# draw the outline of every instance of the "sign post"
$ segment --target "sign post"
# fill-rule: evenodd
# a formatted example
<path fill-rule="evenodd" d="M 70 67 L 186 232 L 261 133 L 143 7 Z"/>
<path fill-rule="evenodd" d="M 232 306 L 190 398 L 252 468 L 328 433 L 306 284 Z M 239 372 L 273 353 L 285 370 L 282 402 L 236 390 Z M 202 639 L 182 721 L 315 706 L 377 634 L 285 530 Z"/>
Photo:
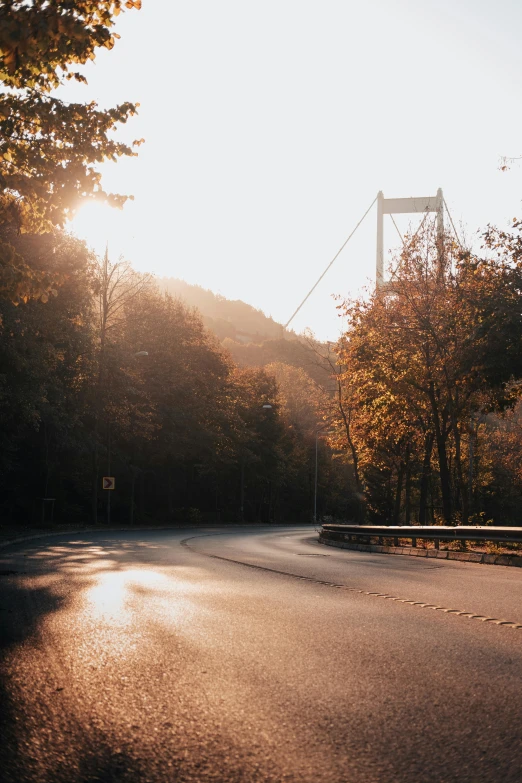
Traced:
<path fill-rule="evenodd" d="M 104 476 L 102 480 L 102 486 L 103 490 L 115 490 L 115 477 L 109 476 Z M 110 527 L 110 500 L 111 496 L 110 493 L 107 496 L 107 523 Z"/>

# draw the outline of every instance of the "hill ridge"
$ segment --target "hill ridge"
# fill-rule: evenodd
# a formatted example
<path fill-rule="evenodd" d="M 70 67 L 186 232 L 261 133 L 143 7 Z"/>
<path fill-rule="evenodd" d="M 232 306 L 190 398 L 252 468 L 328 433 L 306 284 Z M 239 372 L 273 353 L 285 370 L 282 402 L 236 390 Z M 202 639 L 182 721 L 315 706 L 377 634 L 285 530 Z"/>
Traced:
<path fill-rule="evenodd" d="M 200 311 L 206 326 L 222 341 L 226 339 L 245 344 L 252 343 L 260 344 L 268 339 L 296 339 L 296 334 L 292 331 L 285 330 L 284 326 L 260 310 L 240 299 L 231 299 L 196 284 L 191 284 L 179 278 L 169 277 L 163 277 L 158 280 L 160 288 L 170 294 L 184 301 L 187 305 L 195 307 Z"/>

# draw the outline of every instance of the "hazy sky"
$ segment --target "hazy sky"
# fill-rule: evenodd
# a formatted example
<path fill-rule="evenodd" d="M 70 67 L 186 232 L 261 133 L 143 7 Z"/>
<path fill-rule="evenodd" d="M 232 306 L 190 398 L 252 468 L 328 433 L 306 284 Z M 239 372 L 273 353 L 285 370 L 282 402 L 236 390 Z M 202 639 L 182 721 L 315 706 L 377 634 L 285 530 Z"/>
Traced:
<path fill-rule="evenodd" d="M 128 99 L 141 102 L 140 115 L 119 133 L 120 138 L 146 137 L 138 158 L 104 166 L 105 188 L 136 196 L 121 213 L 107 208 L 85 209 L 74 224 L 98 249 L 108 237 L 112 255 L 122 252 L 140 269 L 182 278 L 233 298 L 241 298 L 285 323 L 381 188 L 387 197 L 432 195 L 441 186 L 456 224 L 465 224 L 468 237 L 489 222 L 505 226 L 514 215 L 522 216 L 522 167 L 516 165 L 508 174 L 499 172 L 499 156 L 522 154 L 522 3 L 518 0 L 316 0 L 266 0 L 256 3 L 245 0 L 143 0 L 143 11 L 124 13 L 117 29 L 122 38 L 112 52 L 102 52 L 86 71 L 90 86 L 67 87 L 63 94 L 83 100 L 94 98 L 105 108 Z M 336 339 L 340 325 L 331 294 L 354 295 L 374 277 L 376 216 L 374 209 L 294 322 L 297 331 L 309 326 L 322 338 Z M 393 243 L 395 230 L 387 218 L 386 239 Z"/>

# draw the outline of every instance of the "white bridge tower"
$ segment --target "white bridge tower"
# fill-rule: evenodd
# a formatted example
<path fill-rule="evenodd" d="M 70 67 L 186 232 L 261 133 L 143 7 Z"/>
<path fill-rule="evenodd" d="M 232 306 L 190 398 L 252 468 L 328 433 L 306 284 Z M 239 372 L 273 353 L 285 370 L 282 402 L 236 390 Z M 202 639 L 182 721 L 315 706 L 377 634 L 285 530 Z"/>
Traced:
<path fill-rule="evenodd" d="M 444 229 L 443 207 L 444 202 L 442 189 L 438 188 L 436 196 L 401 198 L 384 198 L 382 191 L 378 192 L 377 201 L 377 244 L 376 267 L 376 288 L 383 287 L 384 281 L 383 237 L 384 231 L 383 219 L 385 214 L 390 214 L 437 213 L 437 236 L 442 240 Z"/>

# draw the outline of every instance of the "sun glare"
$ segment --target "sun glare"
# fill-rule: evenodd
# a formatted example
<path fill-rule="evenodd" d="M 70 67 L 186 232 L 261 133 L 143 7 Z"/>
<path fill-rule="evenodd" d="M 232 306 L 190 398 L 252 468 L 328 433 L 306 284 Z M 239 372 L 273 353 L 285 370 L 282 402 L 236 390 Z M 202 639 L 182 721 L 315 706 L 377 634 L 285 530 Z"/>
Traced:
<path fill-rule="evenodd" d="M 98 254 L 102 254 L 108 242 L 110 251 L 118 255 L 125 250 L 122 239 L 129 235 L 125 225 L 125 217 L 122 211 L 101 203 L 89 202 L 81 206 L 74 218 L 68 223 L 67 229 L 80 238 L 86 241 L 89 246 Z"/>

